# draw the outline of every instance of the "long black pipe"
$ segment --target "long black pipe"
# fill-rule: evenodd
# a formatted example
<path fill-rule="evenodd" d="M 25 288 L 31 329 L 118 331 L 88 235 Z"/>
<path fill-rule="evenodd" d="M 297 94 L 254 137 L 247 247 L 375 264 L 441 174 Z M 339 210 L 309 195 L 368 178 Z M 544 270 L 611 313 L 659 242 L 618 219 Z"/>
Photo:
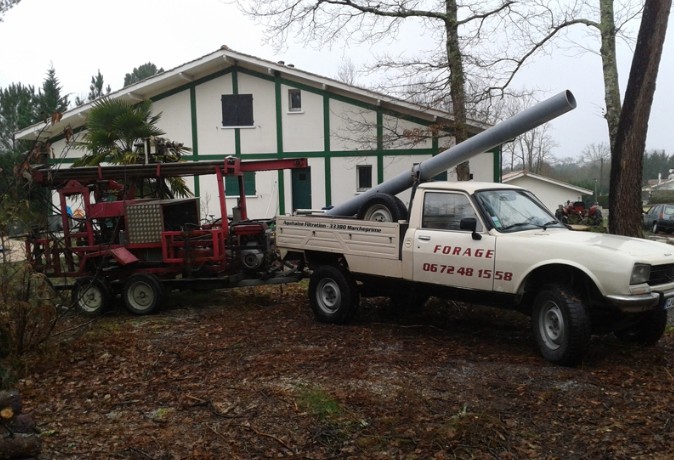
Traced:
<path fill-rule="evenodd" d="M 426 181 L 480 153 L 485 152 L 521 134 L 545 123 L 575 108 L 577 104 L 572 93 L 566 90 L 468 139 L 413 167 L 411 171 L 402 173 L 394 178 L 385 181 L 364 193 L 328 210 L 325 214 L 337 216 L 351 216 L 357 213 L 360 207 L 370 198 L 377 193 L 397 194 L 412 187 L 415 180 Z"/>

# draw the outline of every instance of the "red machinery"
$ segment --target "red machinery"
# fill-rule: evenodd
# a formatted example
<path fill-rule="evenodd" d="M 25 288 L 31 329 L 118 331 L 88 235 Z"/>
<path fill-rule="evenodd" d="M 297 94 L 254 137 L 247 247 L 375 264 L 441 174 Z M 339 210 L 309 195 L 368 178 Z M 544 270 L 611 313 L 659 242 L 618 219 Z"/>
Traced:
<path fill-rule="evenodd" d="M 171 289 L 209 289 L 293 282 L 302 278 L 302 272 L 284 267 L 276 252 L 270 222 L 248 219 L 243 176 L 245 172 L 302 168 L 307 168 L 307 159 L 273 160 L 243 162 L 231 156 L 222 161 L 86 167 L 55 169 L 44 166 L 31 171 L 34 183 L 55 189 L 59 197 L 63 233 L 35 233 L 26 241 L 28 258 L 34 268 L 52 278 L 63 278 L 73 291 L 73 299 L 78 309 L 89 315 L 97 315 L 105 310 L 117 294 L 121 294 L 127 308 L 137 314 L 151 313 L 159 307 L 164 293 Z M 199 198 L 174 199 L 136 198 L 136 182 L 141 179 L 201 175 L 214 174 L 218 182 L 221 219 L 205 224 L 201 224 Z M 238 177 L 239 197 L 235 220 L 228 219 L 224 176 Z M 67 214 L 69 200 L 81 202 L 85 217 L 77 220 Z"/>

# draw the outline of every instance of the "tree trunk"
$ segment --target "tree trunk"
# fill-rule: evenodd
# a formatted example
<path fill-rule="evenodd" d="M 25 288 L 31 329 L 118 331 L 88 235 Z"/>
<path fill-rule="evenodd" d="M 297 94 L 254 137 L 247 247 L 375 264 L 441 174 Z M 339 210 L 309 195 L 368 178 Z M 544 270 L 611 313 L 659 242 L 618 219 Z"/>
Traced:
<path fill-rule="evenodd" d="M 446 44 L 446 49 L 448 64 L 450 72 L 450 93 L 452 105 L 452 110 L 454 118 L 454 134 L 457 145 L 468 138 L 466 123 L 467 123 L 465 89 L 465 77 L 463 67 L 463 58 L 461 51 L 459 40 L 458 21 L 458 10 L 456 0 L 446 0 L 446 17 L 445 22 Z M 457 176 L 458 180 L 470 180 L 470 169 L 468 161 L 459 164 L 456 168 Z"/>
<path fill-rule="evenodd" d="M 617 133 L 621 110 L 620 87 L 617 65 L 616 42 L 616 29 L 614 15 L 614 0 L 600 0 L 600 29 L 601 43 L 600 54 L 602 61 L 606 111 L 604 115 L 608 126 L 610 146 L 612 151 Z"/>
<path fill-rule="evenodd" d="M 611 164 L 609 229 L 610 233 L 631 236 L 642 236 L 641 221 L 642 208 L 641 195 L 641 182 L 643 167 L 643 159 L 649 119 L 668 21 L 672 0 L 646 0 L 620 119 Z"/>

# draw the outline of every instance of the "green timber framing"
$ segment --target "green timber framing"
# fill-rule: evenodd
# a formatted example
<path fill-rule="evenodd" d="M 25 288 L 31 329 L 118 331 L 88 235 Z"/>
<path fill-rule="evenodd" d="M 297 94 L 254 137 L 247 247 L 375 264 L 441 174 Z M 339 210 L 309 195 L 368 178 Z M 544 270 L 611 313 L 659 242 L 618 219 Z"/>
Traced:
<path fill-rule="evenodd" d="M 206 82 L 231 74 L 232 94 L 238 94 L 238 82 L 239 74 L 244 74 L 271 82 L 275 84 L 276 153 L 254 153 L 242 154 L 240 128 L 234 128 L 234 155 L 244 160 L 292 158 L 320 158 L 324 160 L 326 206 L 332 205 L 331 158 L 354 156 L 354 151 L 332 151 L 330 143 L 330 100 L 335 100 L 376 112 L 376 122 L 377 148 L 373 150 L 358 150 L 357 156 L 375 157 L 377 166 L 377 183 L 384 182 L 384 158 L 388 156 L 403 155 L 426 156 L 440 153 L 438 135 L 433 136 L 431 148 L 405 149 L 384 149 L 383 128 L 383 116 L 387 115 L 428 127 L 432 123 L 427 120 L 401 113 L 353 98 L 332 93 L 325 89 L 318 88 L 282 77 L 279 71 L 275 71 L 273 76 L 234 65 L 225 69 L 187 83 L 150 98 L 154 102 L 185 91 L 189 91 L 191 128 L 192 155 L 185 158 L 195 161 L 217 160 L 224 159 L 227 155 L 201 154 L 199 150 L 196 93 L 197 87 Z M 323 115 L 324 145 L 322 151 L 310 151 L 290 152 L 284 151 L 282 123 L 282 98 L 281 89 L 283 85 L 320 95 L 323 99 Z M 493 155 L 493 182 L 501 182 L 501 148 L 497 147 L 490 151 Z M 283 171 L 278 171 L 279 209 L 280 214 L 285 214 L 285 180 Z M 194 195 L 200 197 L 200 185 L 198 177 L 194 177 Z M 74 158 L 50 160 L 57 163 L 72 163 Z M 57 136 L 52 141 L 62 140 L 64 136 Z M 84 130 L 87 126 L 83 126 L 76 131 Z"/>

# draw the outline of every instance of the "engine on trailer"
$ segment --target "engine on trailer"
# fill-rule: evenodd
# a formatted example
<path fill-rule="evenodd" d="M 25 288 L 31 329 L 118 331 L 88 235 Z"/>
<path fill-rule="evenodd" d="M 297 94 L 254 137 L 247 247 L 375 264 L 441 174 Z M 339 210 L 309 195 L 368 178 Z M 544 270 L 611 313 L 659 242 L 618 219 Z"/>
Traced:
<path fill-rule="evenodd" d="M 271 230 L 266 222 L 256 221 L 245 221 L 231 225 L 232 250 L 234 258 L 247 272 L 257 272 L 266 271 L 276 257 Z"/>

